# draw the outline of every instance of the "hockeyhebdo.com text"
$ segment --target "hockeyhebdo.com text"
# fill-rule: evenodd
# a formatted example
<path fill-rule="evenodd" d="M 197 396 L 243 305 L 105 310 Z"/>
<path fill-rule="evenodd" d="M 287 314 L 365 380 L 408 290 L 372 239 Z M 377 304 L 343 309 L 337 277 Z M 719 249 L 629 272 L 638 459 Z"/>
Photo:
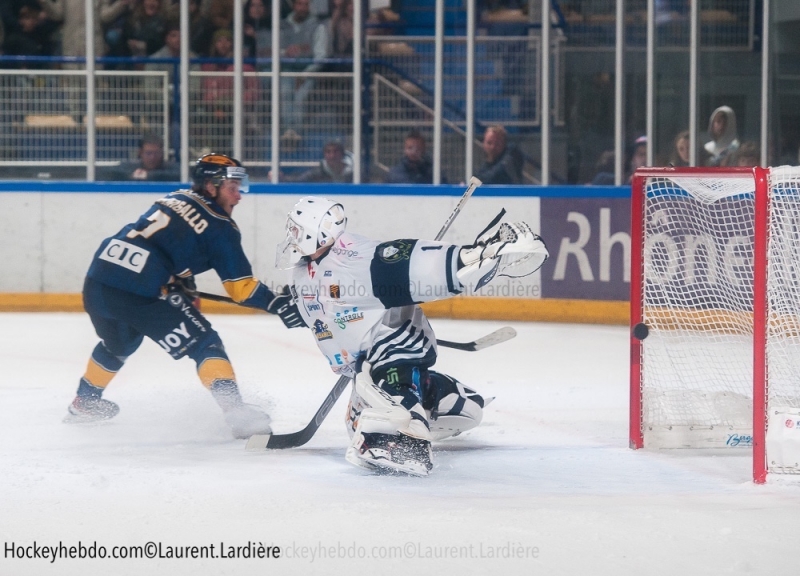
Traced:
<path fill-rule="evenodd" d="M 434 544 L 416 541 L 408 541 L 400 544 L 371 546 L 354 542 L 350 543 L 338 542 L 334 545 L 319 542 L 314 545 L 305 545 L 294 543 L 284 548 L 286 558 L 305 560 L 310 563 L 341 559 L 354 560 L 364 559 L 399 560 L 409 560 L 414 559 L 425 560 L 458 559 L 493 560 L 504 560 L 539 559 L 540 553 L 538 546 L 529 546 L 519 542 L 508 542 L 500 544 L 478 543 L 451 545 Z"/>
<path fill-rule="evenodd" d="M 11 541 L 4 544 L 4 560 L 31 560 L 52 563 L 71 560 L 118 560 L 135 561 L 158 560 L 194 560 L 201 559 L 224 560 L 292 560 L 310 563 L 322 563 L 340 560 L 433 560 L 466 559 L 498 561 L 509 560 L 537 560 L 540 556 L 539 548 L 518 542 L 465 544 L 449 545 L 412 541 L 387 545 L 367 545 L 357 542 L 337 542 L 333 544 L 318 542 L 311 544 L 293 542 L 287 546 L 248 541 L 243 543 L 219 542 L 194 545 L 178 545 L 157 541 L 149 541 L 142 545 L 104 545 L 95 541 L 87 542 L 47 544 L 41 542 L 23 543 Z"/>
<path fill-rule="evenodd" d="M 346 304 L 348 299 L 359 299 L 377 296 L 383 298 L 387 297 L 409 295 L 416 301 L 429 301 L 449 298 L 459 294 L 451 292 L 446 286 L 432 285 L 416 282 L 400 285 L 385 284 L 377 285 L 367 285 L 359 283 L 341 284 L 330 285 L 320 281 L 318 284 L 297 289 L 297 299 L 314 299 L 320 294 L 329 295 L 334 299 Z M 493 281 L 479 290 L 475 290 L 475 285 L 467 285 L 460 288 L 460 295 L 471 295 L 491 297 L 522 298 L 541 298 L 541 287 L 537 284 L 525 284 L 509 278 L 501 278 Z M 282 285 L 270 288 L 274 291 L 281 291 Z"/>

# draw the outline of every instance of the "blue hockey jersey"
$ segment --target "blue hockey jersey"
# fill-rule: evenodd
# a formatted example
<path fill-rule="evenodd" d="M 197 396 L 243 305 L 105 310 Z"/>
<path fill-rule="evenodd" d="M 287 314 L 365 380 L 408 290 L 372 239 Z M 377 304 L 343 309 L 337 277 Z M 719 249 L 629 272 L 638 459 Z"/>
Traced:
<path fill-rule="evenodd" d="M 252 268 L 241 246 L 241 234 L 235 222 L 213 201 L 187 190 L 179 190 L 160 199 L 135 222 L 126 226 L 115 235 L 104 240 L 97 251 L 87 275 L 98 282 L 143 296 L 160 297 L 163 287 L 176 277 L 183 278 L 213 269 L 219 275 L 227 292 L 234 301 L 248 306 L 266 309 L 274 294 L 263 284 L 253 277 Z"/>

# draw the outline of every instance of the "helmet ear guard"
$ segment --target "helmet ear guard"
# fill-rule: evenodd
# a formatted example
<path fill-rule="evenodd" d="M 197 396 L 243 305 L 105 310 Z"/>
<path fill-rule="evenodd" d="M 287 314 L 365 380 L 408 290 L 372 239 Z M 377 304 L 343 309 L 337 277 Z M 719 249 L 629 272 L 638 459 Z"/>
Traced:
<path fill-rule="evenodd" d="M 304 257 L 311 256 L 320 249 L 332 245 L 346 229 L 347 219 L 342 205 L 324 198 L 309 196 L 298 201 L 288 214 L 286 226 L 286 237 L 282 243 L 278 245 L 276 265 L 279 269 L 285 269 L 293 267 Z"/>
<path fill-rule="evenodd" d="M 249 178 L 246 170 L 242 165 L 240 161 L 223 154 L 211 153 L 204 155 L 198 159 L 193 171 L 193 182 L 196 190 L 205 195 L 205 185 L 209 180 L 217 188 L 221 185 L 222 181 L 228 179 L 240 181 L 239 191 L 243 193 L 249 192 Z"/>

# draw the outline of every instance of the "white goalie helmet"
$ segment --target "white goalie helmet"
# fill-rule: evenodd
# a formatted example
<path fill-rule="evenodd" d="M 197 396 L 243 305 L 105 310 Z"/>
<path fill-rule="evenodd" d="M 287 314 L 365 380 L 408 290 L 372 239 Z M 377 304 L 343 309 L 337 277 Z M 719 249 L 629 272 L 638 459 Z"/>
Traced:
<path fill-rule="evenodd" d="M 276 267 L 283 269 L 294 267 L 303 256 L 310 256 L 322 248 L 332 245 L 339 236 L 345 231 L 347 221 L 343 206 L 339 203 L 320 197 L 309 196 L 301 199 L 293 206 L 288 215 L 286 225 L 286 239 L 277 247 Z"/>

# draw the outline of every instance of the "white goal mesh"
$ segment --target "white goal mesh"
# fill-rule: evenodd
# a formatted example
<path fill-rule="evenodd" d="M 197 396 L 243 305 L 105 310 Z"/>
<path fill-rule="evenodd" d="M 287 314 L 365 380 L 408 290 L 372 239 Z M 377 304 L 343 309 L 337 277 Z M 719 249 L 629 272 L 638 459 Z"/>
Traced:
<path fill-rule="evenodd" d="M 640 258 L 632 267 L 639 272 L 632 280 L 632 321 L 644 323 L 649 330 L 633 331 L 645 339 L 632 342 L 631 442 L 634 447 L 673 448 L 715 447 L 726 448 L 753 447 L 754 478 L 761 483 L 769 473 L 800 473 L 800 168 L 783 167 L 766 170 L 691 170 L 645 169 L 646 177 L 637 177 L 633 192 L 633 238 L 640 238 Z"/>
<path fill-rule="evenodd" d="M 755 185 L 752 176 L 741 178 L 696 177 L 650 178 L 646 184 L 643 215 L 644 241 L 642 320 L 650 329 L 649 337 L 642 342 L 642 418 L 645 446 L 678 447 L 745 445 L 751 441 L 752 419 L 752 300 L 752 263 Z"/>

